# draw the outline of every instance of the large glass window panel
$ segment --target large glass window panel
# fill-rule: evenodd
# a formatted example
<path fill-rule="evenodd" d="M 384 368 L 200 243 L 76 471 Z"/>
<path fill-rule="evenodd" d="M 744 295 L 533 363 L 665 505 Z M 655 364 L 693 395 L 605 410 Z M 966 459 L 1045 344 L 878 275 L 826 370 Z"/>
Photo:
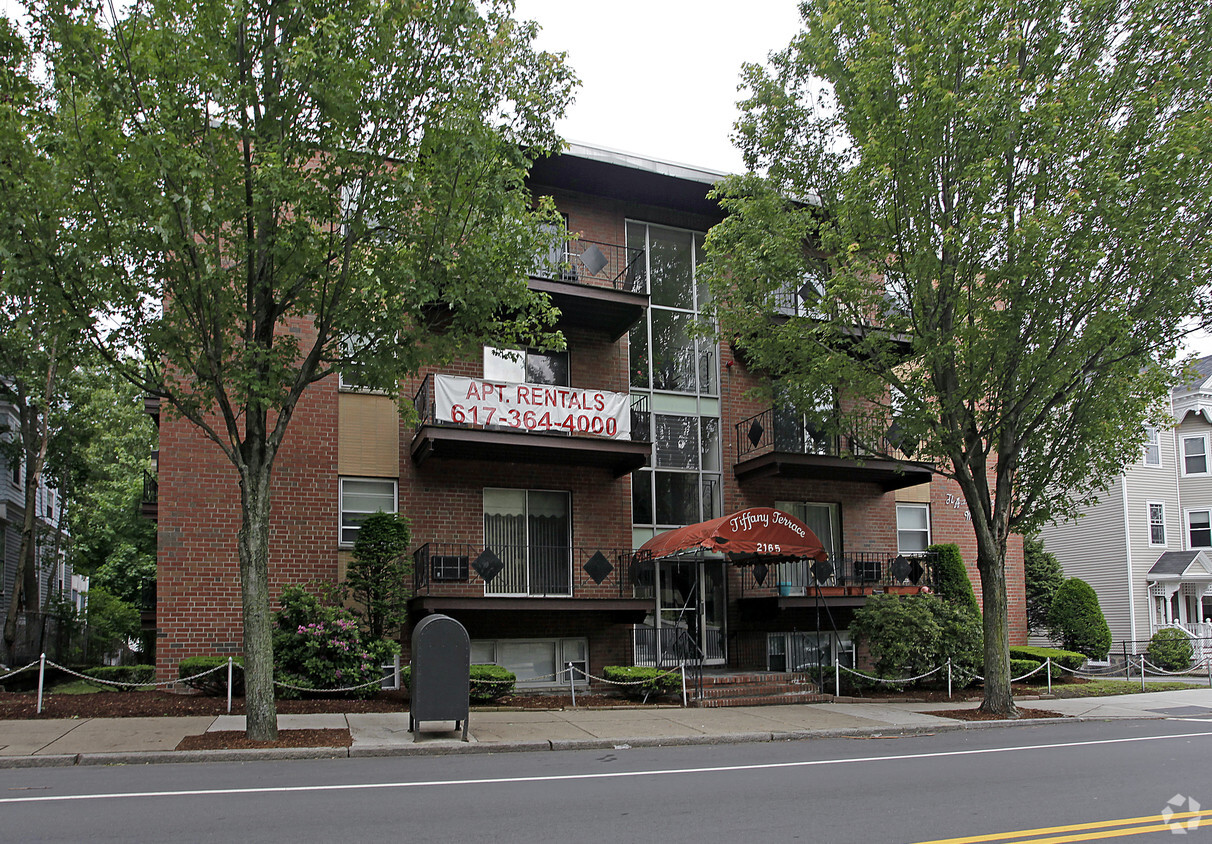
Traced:
<path fill-rule="evenodd" d="M 898 504 L 896 510 L 897 516 L 898 549 L 899 553 L 917 553 L 924 552 L 930 544 L 929 519 L 928 505 L 908 504 Z"/>
<path fill-rule="evenodd" d="M 655 473 L 656 523 L 664 525 L 684 525 L 699 522 L 699 475 L 695 473 L 682 473 L 658 471 Z"/>
<path fill-rule="evenodd" d="M 706 471 L 719 471 L 721 462 L 720 435 L 719 437 L 720 423 L 719 418 L 703 416 L 701 420 L 701 468 Z"/>
<path fill-rule="evenodd" d="M 570 386 L 570 381 L 568 351 L 548 351 L 544 352 L 532 350 L 527 352 L 525 367 L 526 383 L 562 386 Z"/>
<path fill-rule="evenodd" d="M 1184 457 L 1184 474 L 1190 475 L 1199 474 L 1204 474 L 1208 473 L 1207 452 L 1207 440 L 1201 436 L 1196 437 L 1184 437 L 1182 441 Z"/>
<path fill-rule="evenodd" d="M 700 272 L 699 266 L 706 257 L 704 242 L 706 236 L 700 232 L 694 234 L 696 276 L 697 282 L 697 309 L 702 310 L 711 298 L 709 286 L 706 282 L 704 274 Z"/>
<path fill-rule="evenodd" d="M 643 224 L 636 224 L 628 223 L 626 227 L 626 236 L 629 258 L 634 255 L 639 254 L 638 261 L 646 265 L 647 261 L 647 226 Z M 637 292 L 649 292 L 646 289 Z"/>
<path fill-rule="evenodd" d="M 484 347 L 484 376 L 486 380 L 513 383 L 527 383 L 570 386 L 568 351 L 542 351 L 535 349 L 524 350 Z"/>
<path fill-rule="evenodd" d="M 502 349 L 490 347 L 484 347 L 484 378 L 489 381 L 513 383 L 523 383 L 525 379 L 525 352 L 518 349 Z"/>
<path fill-rule="evenodd" d="M 690 310 L 694 308 L 693 286 L 694 282 L 694 264 L 691 233 L 649 225 L 648 229 L 649 273 L 652 304 Z"/>
<path fill-rule="evenodd" d="M 698 418 L 691 416 L 678 416 L 658 414 L 655 417 L 657 466 L 661 468 L 697 469 L 699 464 L 699 448 L 697 425 Z"/>
<path fill-rule="evenodd" d="M 356 539 L 358 530 L 366 517 L 376 512 L 395 513 L 397 508 L 396 497 L 396 480 L 391 480 L 342 478 L 340 485 L 340 540 L 342 544 L 352 544 Z"/>
<path fill-rule="evenodd" d="M 1209 510 L 1193 511 L 1188 512 L 1189 536 L 1189 548 L 1203 548 L 1212 547 L 1212 515 Z"/>
<path fill-rule="evenodd" d="M 655 389 L 682 392 L 696 392 L 696 343 L 690 332 L 693 321 L 692 315 L 657 309 L 651 309 L 653 340 L 652 358 L 653 372 L 653 385 Z"/>
<path fill-rule="evenodd" d="M 514 673 L 518 682 L 539 681 L 554 682 L 556 673 L 557 642 L 553 640 L 533 642 L 525 642 L 502 640 L 497 643 L 497 664 Z"/>
<path fill-rule="evenodd" d="M 699 340 L 699 378 L 700 392 L 712 395 L 718 394 L 718 367 L 717 356 L 718 346 L 713 342 L 706 340 Z"/>
<path fill-rule="evenodd" d="M 632 476 L 633 524 L 652 524 L 654 520 L 653 515 L 651 481 L 652 477 L 651 472 L 636 471 Z"/>
<path fill-rule="evenodd" d="M 630 375 L 630 385 L 635 388 L 646 388 L 650 385 L 649 374 L 648 335 L 646 321 L 642 321 L 630 328 L 629 335 Z"/>
<path fill-rule="evenodd" d="M 570 511 L 567 493 L 486 488 L 484 494 L 485 545 L 492 549 L 504 564 L 504 568 L 485 588 L 491 594 L 567 594 L 570 590 Z"/>
<path fill-rule="evenodd" d="M 702 496 L 703 500 L 702 521 L 723 516 L 720 480 L 718 476 L 704 475 L 702 479 Z"/>

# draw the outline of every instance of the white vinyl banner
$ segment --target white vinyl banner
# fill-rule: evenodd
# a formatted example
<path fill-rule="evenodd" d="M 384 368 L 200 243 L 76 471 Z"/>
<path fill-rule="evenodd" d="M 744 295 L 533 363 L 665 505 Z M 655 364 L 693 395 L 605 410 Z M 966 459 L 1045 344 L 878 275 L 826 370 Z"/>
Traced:
<path fill-rule="evenodd" d="M 527 431 L 548 431 L 579 435 L 590 435 L 625 440 L 630 439 L 629 395 L 606 391 L 585 390 L 549 385 L 493 382 L 456 376 L 434 375 L 436 421 L 483 427 L 504 427 Z"/>

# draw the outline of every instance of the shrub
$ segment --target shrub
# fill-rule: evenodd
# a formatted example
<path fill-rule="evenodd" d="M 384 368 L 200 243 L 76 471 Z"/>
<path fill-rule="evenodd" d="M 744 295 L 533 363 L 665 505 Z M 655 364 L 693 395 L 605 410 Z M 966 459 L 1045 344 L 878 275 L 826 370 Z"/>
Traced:
<path fill-rule="evenodd" d="M 1174 628 L 1164 628 L 1157 631 L 1151 638 L 1147 648 L 1147 660 L 1155 666 L 1167 671 L 1183 671 L 1190 667 L 1193 655 L 1193 648 L 1189 636 L 1181 630 Z"/>
<path fill-rule="evenodd" d="M 1091 659 L 1104 659 L 1110 648 L 1112 640 L 1110 631 L 1099 605 L 1096 593 L 1086 582 L 1076 578 L 1070 578 L 1059 587 L 1054 597 L 1049 618 L 1049 627 L 1060 640 L 1064 649 L 1081 652 Z"/>
<path fill-rule="evenodd" d="M 358 622 L 347 609 L 324 603 L 298 586 L 291 586 L 283 590 L 274 620 L 273 645 L 276 678 L 280 683 L 277 694 L 284 698 L 298 698 L 304 695 L 361 698 L 371 697 L 380 691 L 381 665 L 392 660 L 399 648 L 394 642 L 383 640 L 363 642 Z"/>
<path fill-rule="evenodd" d="M 962 685 L 971 681 L 980 665 L 983 643 L 980 619 L 965 604 L 948 602 L 930 593 L 902 597 L 889 594 L 872 596 L 863 607 L 855 612 L 850 629 L 855 642 L 866 643 L 875 675 L 889 679 L 918 676 L 944 665 L 949 657 L 953 665 L 953 679 Z"/>
<path fill-rule="evenodd" d="M 119 653 L 127 647 L 128 642 L 139 635 L 141 622 L 138 608 L 109 593 L 101 587 L 90 588 L 86 613 L 89 637 L 87 658 L 91 661 L 99 662 L 107 655 Z"/>
<path fill-rule="evenodd" d="M 183 659 L 178 666 L 178 677 L 187 685 L 211 696 L 227 696 L 227 673 L 226 668 L 228 657 L 222 656 L 199 656 Z M 235 667 L 232 672 L 233 695 L 240 696 L 244 694 L 243 657 L 233 657 Z M 212 672 L 200 677 L 195 676 L 207 671 Z"/>
<path fill-rule="evenodd" d="M 1065 579 L 1061 565 L 1055 556 L 1045 550 L 1043 542 L 1037 537 L 1024 538 L 1024 566 L 1026 597 L 1026 605 L 1028 629 L 1034 633 L 1049 633 L 1048 619 L 1052 601 L 1056 591 Z"/>
<path fill-rule="evenodd" d="M 115 687 L 111 684 L 118 684 L 116 690 L 126 692 L 131 691 L 140 686 L 155 682 L 155 667 L 151 665 L 131 665 L 129 666 L 106 666 L 90 668 L 83 672 L 88 678 L 107 682 L 92 684 L 103 687 Z"/>
<path fill-rule="evenodd" d="M 1040 664 L 1051 658 L 1052 662 L 1070 670 L 1077 671 L 1085 665 L 1087 658 L 1085 654 L 1056 648 L 1042 647 L 1012 646 L 1009 650 L 1011 659 L 1030 660 Z"/>
<path fill-rule="evenodd" d="M 951 543 L 932 545 L 927 549 L 936 553 L 935 572 L 934 578 L 935 590 L 939 597 L 951 603 L 964 606 L 979 618 L 980 608 L 958 545 Z"/>
<path fill-rule="evenodd" d="M 412 577 L 412 558 L 406 554 L 410 538 L 409 522 L 401 516 L 380 511 L 370 515 L 361 523 L 352 551 L 352 560 L 348 567 L 345 582 L 358 604 L 352 610 L 362 621 L 371 639 L 379 639 L 398 632 L 406 617 L 407 601 L 411 597 Z"/>
<path fill-rule="evenodd" d="M 632 698 L 641 698 L 653 695 L 680 693 L 682 683 L 680 672 L 674 670 L 634 666 L 604 666 L 603 671 L 603 678 L 613 683 L 626 683 L 620 688 L 625 695 Z"/>
<path fill-rule="evenodd" d="M 489 703 L 513 691 L 516 683 L 516 675 L 504 668 L 493 664 L 476 664 L 470 666 L 470 700 L 474 703 Z"/>
<path fill-rule="evenodd" d="M 1041 683 L 1046 682 L 1049 672 L 1054 680 L 1060 679 L 1061 669 L 1059 665 L 1054 664 L 1050 666 L 1050 672 L 1042 671 L 1036 671 L 1043 663 L 1032 659 L 1020 659 L 1010 658 L 1010 675 L 1012 679 L 1023 677 L 1033 671 L 1037 672 L 1025 678 L 1020 682 L 1035 683 Z"/>

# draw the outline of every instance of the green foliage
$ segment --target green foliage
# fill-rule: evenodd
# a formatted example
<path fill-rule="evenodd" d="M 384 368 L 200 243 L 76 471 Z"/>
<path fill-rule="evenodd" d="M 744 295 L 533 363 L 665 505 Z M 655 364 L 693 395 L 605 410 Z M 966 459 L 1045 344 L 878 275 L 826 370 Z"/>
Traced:
<path fill-rule="evenodd" d="M 983 643 L 979 619 L 965 606 L 953 604 L 929 593 L 909 596 L 873 595 L 854 615 L 850 629 L 855 642 L 866 645 L 875 675 L 887 679 L 918 676 L 945 664 L 948 658 L 952 659 L 953 677 L 962 685 L 970 682 L 979 663 Z"/>
<path fill-rule="evenodd" d="M 1081 669 L 1087 661 L 1087 656 L 1083 653 L 1055 648 L 1043 647 L 1010 646 L 1010 659 L 1029 660 L 1042 664 L 1046 659 L 1051 658 L 1052 662 L 1074 671 Z"/>
<path fill-rule="evenodd" d="M 1078 511 L 1140 454 L 1139 432 L 1168 398 L 1185 321 L 1202 321 L 1210 311 L 1205 268 L 1212 264 L 1212 240 L 1206 236 L 1212 199 L 1212 133 L 1207 93 L 1212 87 L 1212 9 L 1175 0 L 1108 5 L 1062 2 L 1026 6 L 1012 0 L 923 0 L 894 4 L 847 0 L 810 0 L 802 5 L 803 31 L 764 66 L 747 65 L 736 139 L 751 173 L 723 181 L 714 192 L 729 213 L 707 236 L 708 277 L 719 327 L 752 368 L 769 374 L 808 412 L 822 389 L 841 391 L 834 433 L 859 439 L 865 455 L 926 460 L 958 482 L 975 527 L 990 653 L 984 702 L 997 712 L 1013 707 L 1006 678 L 1005 554 L 1011 538 Z M 769 320 L 777 295 L 800 289 L 809 278 L 824 294 L 808 296 L 806 316 Z"/>
<path fill-rule="evenodd" d="M 1099 605 L 1097 595 L 1090 585 L 1077 578 L 1069 578 L 1056 591 L 1049 616 L 1049 627 L 1060 640 L 1064 649 L 1081 652 L 1091 659 L 1102 659 L 1107 655 L 1112 643 L 1111 633 Z"/>
<path fill-rule="evenodd" d="M 603 679 L 611 682 L 628 684 L 619 687 L 624 695 L 636 699 L 655 695 L 680 693 L 681 688 L 681 672 L 658 668 L 634 666 L 603 666 Z"/>
<path fill-rule="evenodd" d="M 183 659 L 178 665 L 178 677 L 188 686 L 211 696 L 227 696 L 227 665 L 229 657 L 221 656 L 196 656 Z M 243 657 L 231 657 L 233 663 L 232 678 L 232 695 L 241 696 L 244 692 Z"/>
<path fill-rule="evenodd" d="M 1012 679 L 1023 677 L 1029 673 L 1036 670 L 1042 663 L 1029 659 L 1018 659 L 1011 657 L 1010 662 L 1010 674 Z M 1019 682 L 1036 683 L 1047 683 L 1049 672 L 1053 680 L 1060 680 L 1062 676 L 1062 670 L 1059 665 L 1053 664 L 1049 671 L 1037 671 Z"/>
<path fill-rule="evenodd" d="M 472 664 L 470 668 L 470 686 L 469 693 L 471 702 L 480 704 L 489 703 L 513 692 L 516 684 L 516 675 L 502 667 L 490 664 Z"/>
<path fill-rule="evenodd" d="M 979 619 L 980 610 L 959 546 L 953 543 L 931 545 L 928 550 L 936 553 L 935 572 L 935 581 L 936 593 L 943 599 L 966 608 Z"/>
<path fill-rule="evenodd" d="M 1048 632 L 1048 618 L 1053 598 L 1056 591 L 1065 580 L 1061 565 L 1054 555 L 1046 551 L 1042 540 L 1037 537 L 1025 537 L 1024 542 L 1024 567 L 1026 591 L 1027 619 L 1029 630 L 1036 633 Z"/>
<path fill-rule="evenodd" d="M 306 695 L 363 698 L 371 697 L 380 691 L 381 667 L 399 652 L 398 645 L 386 640 L 363 641 L 358 622 L 348 610 L 321 601 L 298 586 L 289 586 L 281 593 L 279 610 L 275 613 L 273 638 L 276 678 L 279 683 L 302 687 L 308 691 L 279 686 L 279 697 L 290 699 Z"/>
<path fill-rule="evenodd" d="M 1154 633 L 1148 645 L 1146 654 L 1149 662 L 1166 671 L 1184 671 L 1190 667 L 1194 652 L 1190 636 L 1181 630 L 1173 628 L 1163 628 Z"/>
<path fill-rule="evenodd" d="M 129 641 L 139 636 L 141 623 L 139 610 L 133 605 L 111 594 L 102 586 L 92 586 L 89 591 L 86 615 L 89 633 L 88 658 L 90 662 L 100 662 L 105 655 L 119 652 L 126 648 Z"/>
<path fill-rule="evenodd" d="M 407 602 L 412 593 L 412 559 L 407 553 L 411 534 L 407 519 L 396 514 L 380 512 L 369 515 L 361 524 L 353 548 L 353 558 L 347 570 L 345 581 L 358 605 L 352 609 L 361 619 L 371 639 L 380 639 L 387 635 L 396 635 L 406 619 Z"/>
<path fill-rule="evenodd" d="M 124 692 L 129 692 L 141 686 L 155 683 L 155 665 L 131 665 L 129 666 L 106 666 L 90 668 L 83 672 L 87 677 L 106 682 L 94 684 L 103 687 L 108 686 Z"/>

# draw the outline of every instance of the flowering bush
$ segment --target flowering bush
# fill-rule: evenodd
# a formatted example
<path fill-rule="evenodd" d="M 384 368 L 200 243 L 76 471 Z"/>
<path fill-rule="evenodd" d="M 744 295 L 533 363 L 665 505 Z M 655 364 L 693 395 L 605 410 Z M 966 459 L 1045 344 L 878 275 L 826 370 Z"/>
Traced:
<path fill-rule="evenodd" d="M 273 642 L 276 681 L 313 690 L 309 692 L 278 686 L 278 696 L 285 698 L 297 698 L 305 695 L 359 698 L 371 697 L 380 690 L 381 666 L 399 652 L 396 643 L 386 640 L 364 641 L 357 621 L 347 609 L 323 602 L 299 586 L 285 588 L 280 598 L 280 610 L 276 612 Z"/>

